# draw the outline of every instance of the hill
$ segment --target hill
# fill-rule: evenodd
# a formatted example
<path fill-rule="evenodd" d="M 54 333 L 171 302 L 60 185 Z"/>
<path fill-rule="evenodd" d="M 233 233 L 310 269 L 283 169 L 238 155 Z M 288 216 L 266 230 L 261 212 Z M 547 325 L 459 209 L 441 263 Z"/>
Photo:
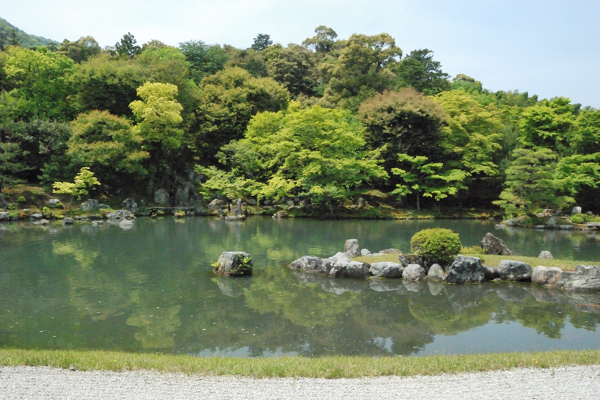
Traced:
<path fill-rule="evenodd" d="M 28 48 L 39 46 L 43 46 L 54 45 L 58 46 L 58 42 L 53 40 L 38 36 L 28 34 L 25 32 L 14 26 L 4 19 L 0 17 L 0 37 L 4 37 L 5 45 L 8 41 L 9 33 L 14 29 L 21 46 Z"/>

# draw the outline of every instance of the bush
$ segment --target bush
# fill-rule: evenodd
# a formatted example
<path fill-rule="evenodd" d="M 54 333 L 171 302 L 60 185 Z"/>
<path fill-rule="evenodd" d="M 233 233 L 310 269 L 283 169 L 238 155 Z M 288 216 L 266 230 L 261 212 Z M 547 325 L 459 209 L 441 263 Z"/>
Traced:
<path fill-rule="evenodd" d="M 19 203 L 25 203 L 27 201 L 25 197 L 23 196 L 19 196 L 16 201 Z"/>
<path fill-rule="evenodd" d="M 589 215 L 581 213 L 573 214 L 570 218 L 571 222 L 577 224 L 581 224 L 589 222 L 593 219 L 593 217 Z"/>
<path fill-rule="evenodd" d="M 448 229 L 438 228 L 427 229 L 417 232 L 411 239 L 411 248 L 414 253 L 421 257 L 426 264 L 430 265 L 434 263 L 438 263 L 442 265 L 448 265 L 452 263 L 462 248 L 462 246 L 459 235 Z"/>

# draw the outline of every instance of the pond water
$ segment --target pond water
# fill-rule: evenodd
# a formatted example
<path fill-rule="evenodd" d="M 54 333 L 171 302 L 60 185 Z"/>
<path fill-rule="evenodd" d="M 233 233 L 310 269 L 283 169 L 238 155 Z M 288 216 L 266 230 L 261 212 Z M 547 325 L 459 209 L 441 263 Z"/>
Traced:
<path fill-rule="evenodd" d="M 600 238 L 589 233 L 522 230 L 495 230 L 493 221 L 357 221 L 277 220 L 255 217 L 239 223 L 199 217 L 183 219 L 138 219 L 132 229 L 124 230 L 115 225 L 35 226 L 29 223 L 0 224 L 0 348 L 112 350 L 214 356 L 264 357 L 286 355 L 322 356 L 329 355 L 417 355 L 600 348 L 600 294 L 567 293 L 519 283 L 490 283 L 464 286 L 435 283 L 413 283 L 400 280 L 372 281 L 334 279 L 291 271 L 286 265 L 304 255 L 329 256 L 341 250 L 347 238 L 358 238 L 362 247 L 375 251 L 392 247 L 408 251 L 410 237 L 420 229 L 443 226 L 458 232 L 464 245 L 476 245 L 488 231 L 500 236 L 515 253 L 536 257 L 541 250 L 549 250 L 558 258 L 598 261 Z M 224 250 L 243 250 L 254 256 L 254 276 L 246 278 L 216 277 L 210 266 Z"/>

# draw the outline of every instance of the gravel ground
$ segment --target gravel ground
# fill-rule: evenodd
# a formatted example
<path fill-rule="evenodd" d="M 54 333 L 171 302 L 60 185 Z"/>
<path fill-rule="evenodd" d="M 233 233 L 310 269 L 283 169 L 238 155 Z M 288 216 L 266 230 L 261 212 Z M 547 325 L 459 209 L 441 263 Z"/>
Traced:
<path fill-rule="evenodd" d="M 292 378 L 260 379 L 233 377 L 213 377 L 147 372 L 125 372 L 73 371 L 40 367 L 0 367 L 0 399 L 75 399 L 79 400 L 92 399 L 202 399 L 369 399 L 403 398 L 412 399 L 553 399 L 600 399 L 600 365 L 553 368 L 549 369 L 518 369 L 507 371 L 434 376 L 366 378 L 358 379 L 327 379 Z"/>

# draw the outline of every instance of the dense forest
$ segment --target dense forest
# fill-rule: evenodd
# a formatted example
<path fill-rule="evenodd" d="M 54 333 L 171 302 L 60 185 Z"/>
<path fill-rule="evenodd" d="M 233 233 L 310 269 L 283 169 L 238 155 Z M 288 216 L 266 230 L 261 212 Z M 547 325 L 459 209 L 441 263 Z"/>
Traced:
<path fill-rule="evenodd" d="M 113 46 L 101 48 L 92 36 L 37 47 L 20 42 L 17 33 L 0 36 L 0 187 L 28 182 L 50 187 L 57 181 L 71 181 L 81 168 L 88 167 L 103 185 L 99 188 L 108 196 L 132 194 L 149 197 L 158 189 L 172 190 L 196 171 L 201 192 L 236 197 L 253 196 L 260 201 L 288 197 L 302 198 L 308 206 L 330 207 L 374 189 L 391 194 L 407 207 L 457 206 L 468 207 L 501 207 L 507 216 L 537 213 L 540 209 L 569 207 L 575 204 L 597 213 L 600 177 L 600 110 L 571 103 L 568 98 L 539 99 L 517 91 L 488 91 L 474 78 L 460 74 L 451 79 L 429 49 L 418 49 L 405 54 L 388 33 L 371 36 L 356 34 L 341 40 L 330 27 L 320 26 L 302 44 L 275 45 L 268 34 L 258 34 L 248 50 L 193 40 L 171 47 L 155 39 L 140 46 L 130 32 Z"/>

